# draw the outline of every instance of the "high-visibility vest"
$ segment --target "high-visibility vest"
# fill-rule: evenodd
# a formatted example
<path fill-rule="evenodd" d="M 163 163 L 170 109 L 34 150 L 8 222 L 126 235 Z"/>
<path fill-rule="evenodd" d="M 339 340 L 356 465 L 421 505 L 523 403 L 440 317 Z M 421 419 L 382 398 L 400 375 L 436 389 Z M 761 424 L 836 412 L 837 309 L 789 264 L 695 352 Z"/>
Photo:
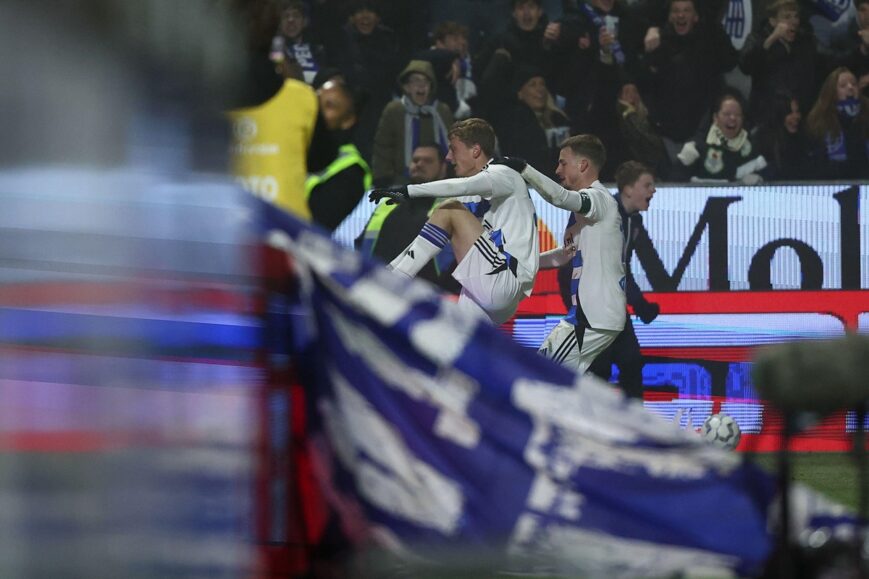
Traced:
<path fill-rule="evenodd" d="M 305 182 L 305 198 L 309 199 L 312 191 L 315 187 L 330 179 L 342 171 L 354 165 L 358 165 L 363 170 L 364 176 L 364 189 L 367 191 L 371 189 L 373 185 L 373 180 L 371 171 L 368 165 L 362 157 L 356 146 L 351 143 L 340 146 L 337 157 L 322 171 L 308 176 Z"/>
<path fill-rule="evenodd" d="M 400 205 L 396 204 L 388 204 L 385 202 L 380 202 L 377 206 L 368 221 L 362 235 L 361 245 L 359 249 L 362 253 L 369 256 L 373 255 L 374 249 L 385 221 L 392 211 Z"/>
<path fill-rule="evenodd" d="M 244 188 L 264 199 L 307 219 L 311 218 L 305 195 L 305 181 L 307 177 L 306 158 L 316 122 L 318 104 L 316 95 L 308 84 L 292 79 L 287 79 L 280 90 L 270 99 L 261 105 L 229 111 L 228 115 L 233 124 L 232 165 L 233 173 Z"/>
<path fill-rule="evenodd" d="M 358 250 L 367 255 L 373 255 L 376 244 L 386 220 L 394 209 L 399 208 L 399 204 L 389 204 L 383 201 L 378 204 L 366 225 L 361 236 L 361 243 Z M 441 199 L 431 199 L 432 204 L 428 213 L 429 217 L 443 200 Z M 441 269 L 436 259 L 435 264 L 437 271 Z"/>

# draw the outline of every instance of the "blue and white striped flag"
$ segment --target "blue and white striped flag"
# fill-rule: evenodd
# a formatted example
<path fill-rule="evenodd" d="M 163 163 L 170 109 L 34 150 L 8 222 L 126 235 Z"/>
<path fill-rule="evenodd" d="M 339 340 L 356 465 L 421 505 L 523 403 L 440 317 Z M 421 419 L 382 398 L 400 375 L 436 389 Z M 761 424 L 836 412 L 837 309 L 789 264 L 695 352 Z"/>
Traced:
<path fill-rule="evenodd" d="M 513 342 L 509 336 L 482 320 L 461 318 L 454 304 L 441 298 L 428 285 L 390 272 L 377 263 L 335 244 L 324 234 L 266 206 L 265 235 L 271 246 L 287 251 L 294 266 L 303 323 L 296 323 L 300 371 L 317 412 L 312 426 L 321 445 L 324 485 L 349 529 L 350 518 L 364 525 L 364 535 L 408 563 L 474 556 L 506 572 L 606 576 L 661 576 L 685 571 L 757 574 L 773 549 L 777 491 L 773 478 L 737 455 L 708 446 L 701 438 L 651 414 L 604 383 L 572 373 Z M 820 524 L 853 533 L 853 521 L 840 508 L 801 488 L 791 495 L 800 507 L 794 517 L 794 531 Z"/>

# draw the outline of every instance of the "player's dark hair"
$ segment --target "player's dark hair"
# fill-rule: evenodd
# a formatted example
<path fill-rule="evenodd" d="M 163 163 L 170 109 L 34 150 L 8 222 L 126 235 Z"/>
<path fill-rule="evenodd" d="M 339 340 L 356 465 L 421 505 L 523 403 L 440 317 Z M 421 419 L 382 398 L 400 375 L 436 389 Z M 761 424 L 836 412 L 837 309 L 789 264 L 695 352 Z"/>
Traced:
<path fill-rule="evenodd" d="M 653 171 L 645 165 L 636 161 L 630 160 L 624 162 L 617 167 L 615 174 L 615 178 L 619 192 L 623 191 L 625 187 L 635 184 L 643 174 L 654 175 Z"/>
<path fill-rule="evenodd" d="M 496 139 L 494 130 L 488 122 L 479 118 L 471 118 L 455 122 L 452 126 L 448 133 L 448 138 L 455 137 L 468 146 L 479 145 L 483 152 L 488 156 L 492 156 L 495 150 Z"/>
<path fill-rule="evenodd" d="M 575 155 L 585 157 L 596 167 L 598 171 L 602 170 L 607 158 L 605 147 L 599 138 L 594 135 L 588 134 L 582 134 L 569 137 L 561 143 L 560 148 L 570 148 Z"/>

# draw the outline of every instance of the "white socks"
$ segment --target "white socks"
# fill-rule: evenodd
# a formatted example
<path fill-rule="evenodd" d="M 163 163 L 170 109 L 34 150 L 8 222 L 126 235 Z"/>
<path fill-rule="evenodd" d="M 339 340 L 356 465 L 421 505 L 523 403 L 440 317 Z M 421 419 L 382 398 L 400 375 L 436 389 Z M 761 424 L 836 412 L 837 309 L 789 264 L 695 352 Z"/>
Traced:
<path fill-rule="evenodd" d="M 427 221 L 419 234 L 407 248 L 389 264 L 389 269 L 400 272 L 410 277 L 414 277 L 434 256 L 438 254 L 449 241 L 449 236 L 447 232 L 439 227 Z"/>

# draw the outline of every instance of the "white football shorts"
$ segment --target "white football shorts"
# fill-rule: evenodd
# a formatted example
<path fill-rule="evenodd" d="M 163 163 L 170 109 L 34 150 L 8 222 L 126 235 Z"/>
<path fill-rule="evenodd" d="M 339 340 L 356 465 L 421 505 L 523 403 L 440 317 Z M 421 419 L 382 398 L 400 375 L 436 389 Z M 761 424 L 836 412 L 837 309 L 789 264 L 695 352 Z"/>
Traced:
<path fill-rule="evenodd" d="M 549 334 L 539 349 L 539 353 L 581 374 L 585 372 L 597 356 L 607 348 L 618 336 L 621 330 L 600 330 L 578 325 L 574 325 L 564 320 L 560 320 L 558 324 Z"/>
<path fill-rule="evenodd" d="M 521 300 L 525 297 L 516 274 L 517 262 L 511 255 L 501 252 L 485 231 L 475 242 L 455 269 L 452 275 L 463 287 L 459 300 L 459 305 L 469 310 L 481 308 L 494 324 L 504 323 L 513 316 Z"/>

